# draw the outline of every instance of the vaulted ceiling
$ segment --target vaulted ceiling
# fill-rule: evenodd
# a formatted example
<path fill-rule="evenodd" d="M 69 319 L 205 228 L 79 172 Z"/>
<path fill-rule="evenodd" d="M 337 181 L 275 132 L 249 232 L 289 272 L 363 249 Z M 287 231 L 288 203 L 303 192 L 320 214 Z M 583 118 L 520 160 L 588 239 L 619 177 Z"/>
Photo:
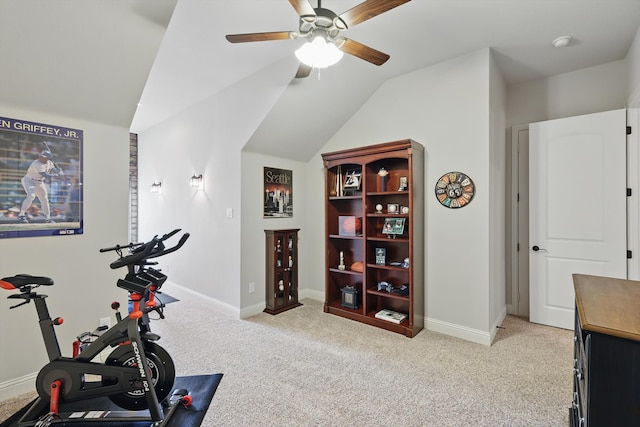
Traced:
<path fill-rule="evenodd" d="M 293 52 L 303 41 L 289 40 L 232 44 L 225 39 L 225 34 L 298 30 L 298 16 L 288 0 L 76 0 L 56 1 L 32 0 L 0 0 L 0 102 L 21 108 L 46 111 L 119 126 L 141 132 L 196 103 L 275 64 L 283 70 L 287 87 L 246 146 L 263 147 L 268 153 L 303 160 L 316 152 L 384 80 L 483 48 L 491 48 L 508 85 L 623 59 L 640 25 L 640 0 L 413 0 L 345 31 L 345 36 L 391 55 L 390 61 L 379 67 L 347 54 L 338 64 L 301 80 L 293 78 L 298 65 Z M 362 0 L 324 0 L 321 6 L 341 14 Z M 551 41 L 562 35 L 571 35 L 574 41 L 564 49 L 553 48 Z M 303 134 L 306 142 L 291 149 Z"/>

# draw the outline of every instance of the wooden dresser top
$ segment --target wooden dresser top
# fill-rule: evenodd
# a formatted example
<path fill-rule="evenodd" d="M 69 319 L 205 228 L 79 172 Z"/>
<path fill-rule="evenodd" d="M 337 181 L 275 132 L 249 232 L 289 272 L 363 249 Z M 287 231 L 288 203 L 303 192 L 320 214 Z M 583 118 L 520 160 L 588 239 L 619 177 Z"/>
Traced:
<path fill-rule="evenodd" d="M 579 274 L 574 274 L 573 279 L 578 313 L 583 330 L 591 331 L 633 340 L 640 341 L 640 281 L 627 280 Z"/>

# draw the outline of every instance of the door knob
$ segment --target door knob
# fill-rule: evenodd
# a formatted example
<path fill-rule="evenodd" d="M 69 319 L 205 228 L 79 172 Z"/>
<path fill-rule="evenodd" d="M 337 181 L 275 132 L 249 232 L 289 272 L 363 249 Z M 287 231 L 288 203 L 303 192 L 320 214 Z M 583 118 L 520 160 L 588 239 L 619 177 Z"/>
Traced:
<path fill-rule="evenodd" d="M 532 245 L 532 250 L 536 252 L 540 251 L 547 252 L 547 250 L 539 247 L 540 246 L 535 245 L 533 247 Z"/>

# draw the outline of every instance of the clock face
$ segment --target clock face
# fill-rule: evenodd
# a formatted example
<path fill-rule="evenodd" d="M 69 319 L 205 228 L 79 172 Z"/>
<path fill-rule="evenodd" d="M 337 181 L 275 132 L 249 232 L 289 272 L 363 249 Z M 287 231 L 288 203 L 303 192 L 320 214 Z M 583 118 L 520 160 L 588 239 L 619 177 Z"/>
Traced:
<path fill-rule="evenodd" d="M 466 206 L 472 199 L 474 195 L 475 189 L 473 181 L 466 175 L 460 172 L 449 172 L 440 177 L 435 188 L 435 193 L 436 197 L 441 204 L 448 208 L 460 208 Z"/>

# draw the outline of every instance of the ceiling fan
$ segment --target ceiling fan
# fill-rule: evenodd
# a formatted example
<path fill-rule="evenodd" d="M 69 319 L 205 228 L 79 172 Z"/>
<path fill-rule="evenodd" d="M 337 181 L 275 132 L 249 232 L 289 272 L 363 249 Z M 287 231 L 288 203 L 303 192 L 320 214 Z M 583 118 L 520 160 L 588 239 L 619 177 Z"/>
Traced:
<path fill-rule="evenodd" d="M 391 57 L 382 52 L 340 35 L 341 31 L 345 30 L 403 4 L 411 0 L 367 0 L 348 10 L 339 15 L 328 9 L 322 8 L 320 0 L 314 9 L 308 0 L 288 0 L 300 17 L 298 32 L 291 31 L 268 32 L 226 35 L 226 39 L 232 43 L 237 43 L 305 38 L 312 40 L 319 38 L 327 44 L 333 45 L 339 50 L 379 66 L 386 62 Z M 300 78 L 307 77 L 313 67 L 302 62 L 295 77 Z"/>

